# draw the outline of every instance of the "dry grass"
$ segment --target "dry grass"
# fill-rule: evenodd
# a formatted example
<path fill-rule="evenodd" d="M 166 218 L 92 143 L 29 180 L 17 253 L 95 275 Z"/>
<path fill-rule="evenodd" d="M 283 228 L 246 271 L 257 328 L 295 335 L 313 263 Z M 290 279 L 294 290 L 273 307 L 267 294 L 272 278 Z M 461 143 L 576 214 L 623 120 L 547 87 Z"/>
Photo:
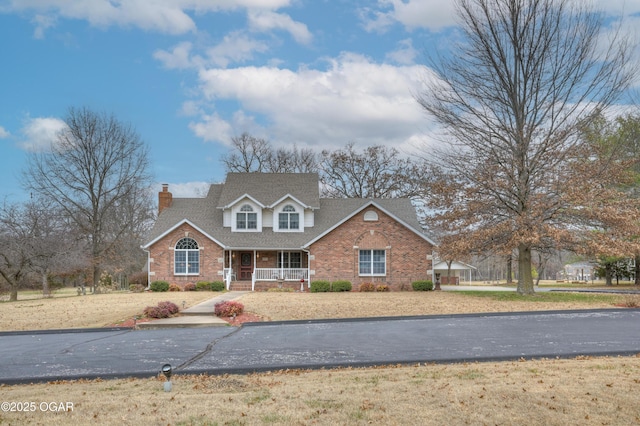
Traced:
<path fill-rule="evenodd" d="M 215 293 L 207 292 L 124 293 L 95 294 L 80 296 L 56 297 L 48 299 L 31 299 L 0 303 L 0 331 L 23 330 L 38 330 L 68 328 L 81 328 L 102 327 L 124 321 L 141 315 L 146 306 L 155 305 L 159 302 L 168 300 L 177 304 L 180 308 L 184 306 L 189 307 L 213 297 Z"/>
<path fill-rule="evenodd" d="M 627 358 L 604 358 L 445 365 L 432 365 L 317 371 L 285 371 L 266 374 L 211 376 L 178 376 L 173 379 L 173 392 L 165 393 L 160 379 L 64 382 L 58 383 L 0 387 L 3 401 L 36 401 L 38 409 L 41 401 L 73 404 L 73 412 L 0 412 L 0 424 L 69 425 L 81 424 L 164 425 L 365 425 L 483 425 L 562 425 L 573 424 L 596 425 L 627 425 L 640 423 L 640 409 L 636 403 L 640 383 L 640 357 Z"/>
<path fill-rule="evenodd" d="M 482 297 L 475 297 L 455 292 L 412 292 L 372 293 L 349 292 L 348 293 L 249 293 L 244 295 L 240 300 L 245 305 L 245 311 L 257 314 L 270 321 L 300 319 L 353 318 L 361 317 L 426 315 L 491 312 L 508 312 L 540 310 L 571 310 L 580 309 L 611 308 L 622 299 L 618 296 L 584 296 L 582 301 L 560 302 L 535 301 L 536 295 L 526 300 L 494 300 Z"/>
<path fill-rule="evenodd" d="M 585 296 L 581 301 L 557 302 L 535 301 L 537 296 L 523 300 L 495 300 L 452 292 L 330 293 L 314 293 L 258 292 L 245 294 L 241 299 L 246 311 L 256 314 L 268 321 L 286 320 L 444 314 L 541 310 L 558 310 L 600 308 L 611 308 L 616 303 L 622 304 L 622 296 Z M 167 300 L 172 301 L 180 307 L 188 307 L 216 296 L 213 292 L 115 293 L 79 296 L 64 292 L 51 299 L 34 299 L 30 294 L 26 300 L 0 303 L 0 331 L 101 327 L 119 323 L 137 316 L 141 316 L 145 307 Z"/>
<path fill-rule="evenodd" d="M 395 367 L 309 371 L 298 370 L 248 375 L 202 376 L 174 376 L 172 393 L 165 393 L 160 378 L 93 381 L 60 382 L 30 385 L 0 386 L 0 400 L 15 404 L 35 402 L 36 412 L 0 412 L 0 424 L 73 425 L 77 424 L 172 425 L 329 425 L 337 424 L 438 425 L 525 424 L 529 425 L 604 424 L 617 425 L 640 424 L 640 412 L 636 399 L 640 388 L 640 357 L 593 358 L 583 357 L 579 359 L 443 365 L 426 365 Z M 449 292 L 408 293 L 352 293 L 340 294 L 250 293 L 241 297 L 246 309 L 269 320 L 435 314 L 563 309 L 606 308 L 623 300 L 618 298 L 596 298 L 570 302 L 522 301 L 504 301 Z M 177 293 L 113 294 L 0 303 L 0 323 L 3 329 L 48 328 L 100 326 L 141 313 L 145 306 L 164 300 L 190 305 L 215 295 L 208 292 Z M 54 402 L 74 409 L 62 412 L 41 411 L 41 402 Z"/>

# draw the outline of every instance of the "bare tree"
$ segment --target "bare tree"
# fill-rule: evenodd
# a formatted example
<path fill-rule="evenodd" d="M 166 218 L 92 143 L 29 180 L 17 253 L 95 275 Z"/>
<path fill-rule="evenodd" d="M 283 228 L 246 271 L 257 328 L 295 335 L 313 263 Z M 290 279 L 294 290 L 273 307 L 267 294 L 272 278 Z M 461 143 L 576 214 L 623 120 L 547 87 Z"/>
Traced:
<path fill-rule="evenodd" d="M 333 151 L 324 150 L 322 154 L 320 178 L 324 196 L 336 198 L 347 198 L 351 197 L 366 198 L 385 198 L 414 197 L 419 194 L 422 176 L 416 164 L 407 158 L 402 158 L 398 150 L 380 145 L 365 148 L 361 153 L 356 151 L 353 143 L 349 143 L 345 149 Z"/>
<path fill-rule="evenodd" d="M 24 173 L 24 186 L 29 190 L 57 203 L 78 228 L 87 241 L 91 251 L 92 275 L 93 286 L 97 285 L 100 275 L 104 256 L 112 249 L 122 235 L 133 226 L 132 216 L 117 215 L 121 206 L 131 202 L 141 209 L 150 209 L 151 205 L 138 201 L 142 189 L 150 187 L 150 176 L 148 172 L 148 150 L 132 127 L 117 120 L 114 116 L 98 113 L 86 108 L 78 109 L 71 108 L 65 120 L 67 128 L 59 134 L 50 151 L 32 153 L 28 160 L 28 167 Z"/>
<path fill-rule="evenodd" d="M 68 268 L 80 262 L 80 256 L 71 254 L 75 247 L 71 239 L 73 233 L 67 225 L 59 210 L 53 207 L 44 200 L 31 200 L 21 204 L 4 204 L 0 209 L 0 274 L 10 286 L 10 300 L 17 300 L 18 290 L 33 272 L 41 278 L 43 294 L 46 297 L 50 296 L 49 281 L 49 275 L 63 268 Z"/>
<path fill-rule="evenodd" d="M 571 169 L 589 154 L 582 146 L 579 131 L 594 115 L 603 111 L 623 95 L 636 75 L 636 68 L 630 61 L 632 46 L 629 39 L 617 32 L 604 47 L 603 16 L 590 9 L 585 3 L 568 0 L 458 0 L 456 4 L 464 41 L 446 57 L 432 64 L 435 78 L 425 83 L 425 89 L 418 98 L 419 103 L 444 128 L 443 146 L 433 152 L 433 167 L 444 178 L 432 188 L 430 201 L 438 220 L 465 237 L 469 247 L 508 252 L 515 248 L 518 253 L 518 293 L 531 295 L 534 291 L 532 276 L 532 250 L 546 237 L 559 242 L 568 235 L 567 228 L 571 218 L 568 212 L 578 212 L 568 207 L 580 201 L 579 192 L 591 186 L 590 196 L 596 196 L 593 186 L 602 175 L 600 168 L 582 168 L 580 177 Z"/>
<path fill-rule="evenodd" d="M 304 173 L 317 171 L 317 165 L 316 154 L 310 149 L 300 149 L 295 145 L 291 148 L 282 148 L 274 149 L 268 140 L 254 137 L 244 132 L 241 136 L 232 138 L 232 147 L 229 153 L 223 156 L 221 160 L 227 172 L 244 172 L 249 173 L 253 172 L 276 173 Z"/>

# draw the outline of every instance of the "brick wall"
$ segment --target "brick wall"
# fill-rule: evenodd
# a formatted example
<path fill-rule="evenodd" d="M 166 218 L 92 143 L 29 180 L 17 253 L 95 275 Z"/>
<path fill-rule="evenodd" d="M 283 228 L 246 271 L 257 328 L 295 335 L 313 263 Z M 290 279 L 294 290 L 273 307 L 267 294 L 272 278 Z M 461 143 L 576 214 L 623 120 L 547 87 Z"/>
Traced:
<path fill-rule="evenodd" d="M 310 280 L 347 280 L 352 282 L 354 291 L 358 289 L 360 283 L 366 282 L 385 283 L 393 290 L 411 290 L 411 282 L 431 278 L 426 272 L 432 268 L 431 260 L 427 260 L 427 256 L 432 254 L 432 245 L 381 211 L 371 207 L 378 215 L 378 221 L 364 221 L 365 212 L 361 212 L 315 243 L 310 250 L 310 254 L 314 257 L 311 261 L 311 269 L 316 271 Z M 386 249 L 386 277 L 359 277 L 358 258 L 360 249 Z"/>
<path fill-rule="evenodd" d="M 150 257 L 152 260 L 149 266 L 151 281 L 162 280 L 177 284 L 183 287 L 188 283 L 195 283 L 199 281 L 223 281 L 223 276 L 218 274 L 218 271 L 222 272 L 224 265 L 217 260 L 223 258 L 223 249 L 189 225 L 183 224 L 159 241 L 154 244 L 150 249 Z M 192 238 L 197 242 L 200 250 L 200 275 L 178 276 L 174 275 L 174 253 L 173 249 L 176 243 L 185 236 Z"/>

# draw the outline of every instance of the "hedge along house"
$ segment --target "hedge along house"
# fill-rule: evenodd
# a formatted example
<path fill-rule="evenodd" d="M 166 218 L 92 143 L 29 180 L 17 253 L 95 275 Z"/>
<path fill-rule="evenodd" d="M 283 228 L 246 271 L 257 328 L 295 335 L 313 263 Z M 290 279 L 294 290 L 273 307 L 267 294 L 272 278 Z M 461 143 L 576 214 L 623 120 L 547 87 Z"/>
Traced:
<path fill-rule="evenodd" d="M 409 199 L 327 199 L 319 197 L 319 179 L 316 173 L 229 173 L 223 184 L 212 184 L 206 198 L 173 198 L 166 184 L 159 194 L 159 216 L 143 249 L 148 253 L 149 281 L 164 280 L 182 286 L 200 281 L 224 281 L 228 290 L 261 290 L 281 286 L 297 289 L 308 288 L 313 280 L 349 280 L 355 287 L 364 282 L 385 283 L 393 290 L 410 289 L 413 281 L 432 278 L 432 252 L 435 243 L 422 232 L 414 207 Z"/>

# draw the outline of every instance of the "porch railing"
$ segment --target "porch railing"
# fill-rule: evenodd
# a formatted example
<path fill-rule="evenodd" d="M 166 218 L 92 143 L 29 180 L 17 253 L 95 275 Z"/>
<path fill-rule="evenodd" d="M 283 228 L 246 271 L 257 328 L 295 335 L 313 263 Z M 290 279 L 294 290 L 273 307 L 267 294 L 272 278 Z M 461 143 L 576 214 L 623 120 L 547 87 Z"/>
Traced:
<path fill-rule="evenodd" d="M 308 282 L 308 269 L 304 268 L 256 268 L 254 274 L 254 281 L 277 281 L 281 280 L 286 281 L 299 281 L 304 278 Z"/>

